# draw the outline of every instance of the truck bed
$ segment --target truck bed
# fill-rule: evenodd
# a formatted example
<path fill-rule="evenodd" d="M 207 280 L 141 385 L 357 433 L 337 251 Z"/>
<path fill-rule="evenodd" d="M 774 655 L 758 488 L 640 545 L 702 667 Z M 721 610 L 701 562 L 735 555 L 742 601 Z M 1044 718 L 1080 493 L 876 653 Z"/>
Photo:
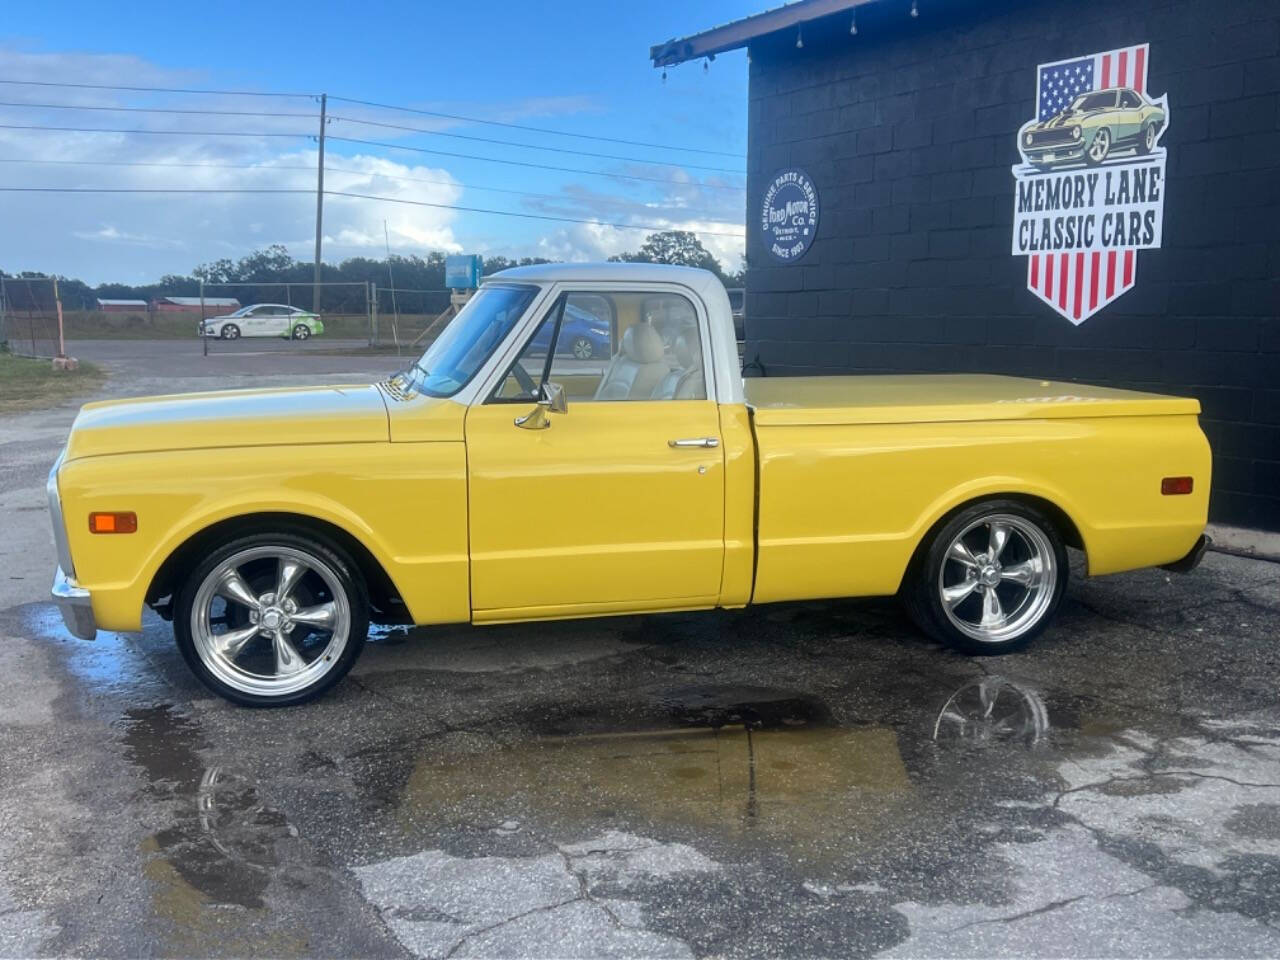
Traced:
<path fill-rule="evenodd" d="M 1067 419 L 1124 416 L 1196 415 L 1201 411 L 1198 400 L 1074 383 L 988 375 L 858 375 L 837 377 L 753 378 L 745 380 L 745 395 L 757 425 L 764 426 Z"/>

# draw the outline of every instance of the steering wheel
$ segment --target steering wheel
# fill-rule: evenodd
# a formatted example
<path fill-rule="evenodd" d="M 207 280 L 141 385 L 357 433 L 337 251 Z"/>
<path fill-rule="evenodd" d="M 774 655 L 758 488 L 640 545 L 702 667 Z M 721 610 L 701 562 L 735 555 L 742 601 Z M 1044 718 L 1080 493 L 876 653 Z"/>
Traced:
<path fill-rule="evenodd" d="M 517 361 L 511 368 L 514 376 L 522 390 L 526 391 L 530 397 L 536 400 L 538 396 L 538 387 L 525 369 L 522 364 Z"/>

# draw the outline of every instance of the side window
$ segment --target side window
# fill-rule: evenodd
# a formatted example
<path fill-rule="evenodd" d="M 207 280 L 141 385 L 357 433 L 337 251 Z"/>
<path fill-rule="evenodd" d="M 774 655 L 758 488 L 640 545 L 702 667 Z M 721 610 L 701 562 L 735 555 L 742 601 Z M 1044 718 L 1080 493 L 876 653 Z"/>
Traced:
<path fill-rule="evenodd" d="M 1126 90 L 1120 93 L 1120 106 L 1124 108 L 1137 108 L 1141 106 L 1141 102 L 1138 96 L 1132 91 Z"/>
<path fill-rule="evenodd" d="M 570 403 L 640 400 L 704 400 L 707 396 L 698 315 L 691 301 L 682 295 L 669 293 L 611 292 L 607 294 L 581 292 L 565 294 L 545 317 L 495 391 L 492 401 L 533 401 L 544 379 L 561 385 Z"/>

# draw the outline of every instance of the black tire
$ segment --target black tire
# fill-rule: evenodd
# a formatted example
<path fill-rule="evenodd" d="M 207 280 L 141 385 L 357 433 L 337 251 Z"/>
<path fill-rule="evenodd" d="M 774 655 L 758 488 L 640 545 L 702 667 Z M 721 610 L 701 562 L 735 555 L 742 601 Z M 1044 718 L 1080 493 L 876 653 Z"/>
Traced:
<path fill-rule="evenodd" d="M 1154 145 L 1157 132 L 1155 124 L 1147 124 L 1142 127 L 1139 134 L 1136 151 L 1139 155 L 1146 155 L 1150 153 Z"/>
<path fill-rule="evenodd" d="M 927 636 L 971 656 L 1004 654 L 1023 648 L 1046 628 L 1056 611 L 1068 581 L 1069 569 L 1065 544 L 1052 519 L 1041 510 L 1020 500 L 991 499 L 964 507 L 931 532 L 907 572 L 900 593 L 909 616 Z M 1026 588 L 1025 623 L 1014 622 L 1006 628 L 985 630 L 960 613 L 964 604 L 984 603 L 986 590 L 997 593 L 994 612 L 1002 613 L 998 590 L 1005 589 L 1006 603 L 1010 593 L 1001 575 L 1002 563 L 994 564 L 995 585 L 987 586 L 982 581 L 948 611 L 943 599 L 945 578 L 965 569 L 966 563 L 948 555 L 954 542 L 961 537 L 981 536 L 980 528 L 990 518 L 999 526 L 1013 526 L 1008 542 L 1019 547 L 1017 555 L 1002 553 L 998 558 L 1011 571 L 1037 562 L 1053 577 L 1034 594 Z M 946 590 L 960 591 L 969 583 L 967 572 Z M 991 550 L 970 557 L 983 560 Z M 992 566 L 984 562 L 981 570 L 992 571 Z M 984 639 L 972 633 L 992 633 Z M 1025 589 L 1014 581 L 1013 591 Z M 977 568 L 973 576 L 980 581 Z"/>
<path fill-rule="evenodd" d="M 236 537 L 207 552 L 204 557 L 187 575 L 175 594 L 173 622 L 175 639 L 184 659 L 197 678 L 208 688 L 231 702 L 250 707 L 279 707 L 297 705 L 321 696 L 339 682 L 352 668 L 365 647 L 369 628 L 369 601 L 367 588 L 358 567 L 342 549 L 308 531 L 280 530 Z M 284 695 L 260 695 L 236 688 L 215 675 L 201 657 L 193 633 L 193 607 L 198 592 L 206 577 L 230 558 L 251 548 L 280 547 L 313 557 L 332 571 L 345 597 L 350 617 L 344 645 L 331 666 L 312 684 Z"/>
<path fill-rule="evenodd" d="M 220 338 L 226 340 L 234 340 L 240 338 L 240 331 L 237 325 L 231 324 L 227 324 L 222 327 L 220 334 Z"/>
<path fill-rule="evenodd" d="M 1103 127 L 1095 133 L 1094 138 L 1089 147 L 1085 152 L 1085 159 L 1088 166 L 1096 166 L 1102 163 L 1109 157 L 1114 144 L 1111 133 L 1108 128 Z M 1103 149 L 1100 156 L 1094 156 L 1095 147 L 1101 140 Z"/>
<path fill-rule="evenodd" d="M 292 333 L 292 338 L 296 340 L 305 340 L 309 338 L 311 334 L 310 328 L 306 325 L 301 323 L 294 326 Z"/>

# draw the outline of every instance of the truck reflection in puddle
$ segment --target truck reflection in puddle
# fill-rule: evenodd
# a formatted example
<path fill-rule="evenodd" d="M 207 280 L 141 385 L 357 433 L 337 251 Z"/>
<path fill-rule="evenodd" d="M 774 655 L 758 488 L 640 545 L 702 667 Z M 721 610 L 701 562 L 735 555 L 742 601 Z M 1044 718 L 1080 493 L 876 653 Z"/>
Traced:
<path fill-rule="evenodd" d="M 699 829 L 712 826 L 732 836 L 788 845 L 799 855 L 820 859 L 835 837 L 870 841 L 882 832 L 886 818 L 907 818 L 925 802 L 916 796 L 896 730 L 885 726 L 838 727 L 822 702 L 783 691 L 711 687 L 675 690 L 659 697 L 675 724 L 629 731 L 584 729 L 574 732 L 552 726 L 550 734 L 494 751 L 417 763 L 408 778 L 398 812 L 405 825 L 452 819 L 454 824 L 502 823 L 521 810 L 543 819 L 611 820 Z M 990 677 L 964 685 L 946 700 L 940 716 L 913 738 L 913 751 L 930 738 L 940 743 L 1005 744 L 1015 749 L 1037 742 L 1049 732 L 1048 715 L 1038 694 L 1009 681 Z"/>

